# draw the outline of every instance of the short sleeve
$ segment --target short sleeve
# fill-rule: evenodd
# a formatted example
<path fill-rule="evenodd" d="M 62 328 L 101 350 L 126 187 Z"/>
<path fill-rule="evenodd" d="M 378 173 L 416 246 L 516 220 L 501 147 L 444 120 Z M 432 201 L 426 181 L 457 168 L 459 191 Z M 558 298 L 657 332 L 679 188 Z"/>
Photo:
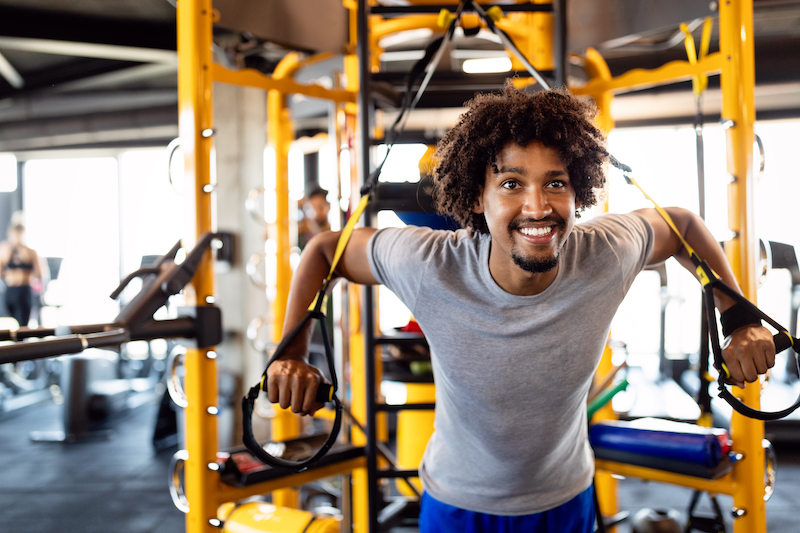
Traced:
<path fill-rule="evenodd" d="M 608 239 L 619 261 L 624 289 L 627 292 L 636 276 L 640 272 L 647 266 L 652 256 L 653 250 L 654 230 L 644 217 L 637 213 L 630 213 L 623 215 L 613 215 L 608 217 L 610 222 L 613 226 L 613 230 L 608 232 Z"/>
<path fill-rule="evenodd" d="M 371 272 L 378 282 L 384 285 L 397 295 L 403 303 L 413 311 L 426 270 L 442 239 L 446 237 L 446 231 L 438 231 L 427 228 L 409 226 L 402 228 L 388 228 L 377 231 L 370 239 L 367 250 Z"/>

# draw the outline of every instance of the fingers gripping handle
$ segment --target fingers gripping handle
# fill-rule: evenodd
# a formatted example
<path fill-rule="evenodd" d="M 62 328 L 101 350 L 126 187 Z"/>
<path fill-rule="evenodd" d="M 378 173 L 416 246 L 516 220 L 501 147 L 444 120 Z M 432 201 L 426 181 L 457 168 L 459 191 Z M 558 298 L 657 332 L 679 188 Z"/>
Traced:
<path fill-rule="evenodd" d="M 719 383 L 719 396 L 732 406 L 732 408 L 741 414 L 750 418 L 767 421 L 768 420 L 777 420 L 786 417 L 800 407 L 800 398 L 791 406 L 783 410 L 775 412 L 768 412 L 756 410 L 747 406 L 736 398 L 731 392 L 727 390 L 724 384 L 725 379 L 730 377 L 730 373 L 726 365 L 722 362 Z M 775 344 L 776 353 L 780 353 L 788 348 L 793 348 L 795 352 L 800 353 L 800 342 L 785 331 L 782 331 L 772 337 Z"/>
<path fill-rule="evenodd" d="M 775 347 L 775 353 L 777 354 L 782 352 L 792 347 L 796 352 L 800 353 L 800 341 L 792 336 L 786 331 L 781 331 L 773 336 L 773 340 Z M 726 379 L 731 377 L 730 372 L 723 361 L 719 366 L 718 370 L 721 370 L 725 375 Z"/>
<path fill-rule="evenodd" d="M 333 401 L 334 389 L 332 385 L 321 381 L 316 390 L 315 399 L 316 403 L 329 403 Z M 258 396 L 260 389 L 267 393 L 266 383 L 265 381 L 263 386 L 257 386 L 250 390 L 250 395 L 255 394 L 253 401 Z"/>

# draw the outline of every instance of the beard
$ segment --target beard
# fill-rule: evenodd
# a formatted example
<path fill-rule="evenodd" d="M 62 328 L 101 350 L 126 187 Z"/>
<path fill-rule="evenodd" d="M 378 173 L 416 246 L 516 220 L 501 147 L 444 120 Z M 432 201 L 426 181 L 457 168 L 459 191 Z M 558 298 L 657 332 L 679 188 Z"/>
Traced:
<path fill-rule="evenodd" d="M 559 257 L 557 253 L 549 258 L 543 259 L 524 257 L 516 253 L 512 253 L 511 257 L 515 264 L 522 269 L 530 273 L 542 273 L 550 271 L 558 266 L 558 261 Z"/>
<path fill-rule="evenodd" d="M 531 273 L 543 273 L 551 271 L 558 266 L 559 255 L 561 246 L 558 249 L 551 257 L 542 258 L 532 257 L 527 257 L 522 255 L 512 247 L 511 252 L 511 258 L 516 265 L 525 271 Z M 522 221 L 518 222 L 516 221 L 509 226 L 509 234 L 513 236 L 516 230 L 522 225 Z M 558 219 L 553 221 L 558 229 L 563 232 L 566 225 L 563 220 Z"/>

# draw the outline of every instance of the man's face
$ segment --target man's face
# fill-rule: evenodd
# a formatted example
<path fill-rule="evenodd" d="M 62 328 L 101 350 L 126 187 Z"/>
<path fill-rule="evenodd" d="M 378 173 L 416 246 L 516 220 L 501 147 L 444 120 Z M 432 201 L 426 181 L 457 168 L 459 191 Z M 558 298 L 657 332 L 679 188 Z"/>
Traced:
<path fill-rule="evenodd" d="M 313 217 L 319 224 L 327 221 L 328 216 L 330 209 L 330 205 L 325 197 L 321 195 L 315 195 L 310 198 L 310 203 L 313 210 Z"/>
<path fill-rule="evenodd" d="M 551 273 L 554 278 L 560 250 L 574 227 L 576 206 L 575 194 L 566 167 L 561 161 L 556 150 L 534 141 L 524 148 L 512 142 L 505 146 L 497 155 L 494 169 L 491 165 L 487 168 L 484 186 L 472 211 L 484 214 L 492 239 L 492 249 L 490 257 L 490 269 L 495 280 L 504 285 L 498 278 L 509 276 L 524 279 L 527 274 Z"/>

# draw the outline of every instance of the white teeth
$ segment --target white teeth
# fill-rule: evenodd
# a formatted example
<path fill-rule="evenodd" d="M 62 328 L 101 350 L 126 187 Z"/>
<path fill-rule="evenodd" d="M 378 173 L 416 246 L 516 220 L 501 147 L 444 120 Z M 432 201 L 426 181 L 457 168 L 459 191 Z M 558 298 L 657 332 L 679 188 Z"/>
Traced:
<path fill-rule="evenodd" d="M 529 228 L 527 227 L 519 228 L 519 231 L 525 235 L 532 236 L 544 236 L 549 234 L 553 231 L 551 226 L 546 227 L 541 227 Z"/>

